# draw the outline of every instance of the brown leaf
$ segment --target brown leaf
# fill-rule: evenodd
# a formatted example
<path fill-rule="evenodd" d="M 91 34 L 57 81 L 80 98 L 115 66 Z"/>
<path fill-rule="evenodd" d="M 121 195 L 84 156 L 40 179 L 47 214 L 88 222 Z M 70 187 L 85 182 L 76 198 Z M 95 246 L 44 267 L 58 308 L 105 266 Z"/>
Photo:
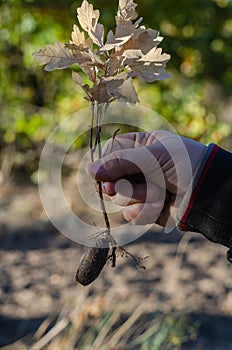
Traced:
<path fill-rule="evenodd" d="M 81 5 L 82 6 L 77 9 L 77 17 L 82 28 L 87 32 L 94 43 L 100 47 L 104 46 L 103 45 L 104 28 L 102 24 L 97 23 L 99 18 L 99 11 L 97 10 L 93 10 L 93 5 L 88 3 L 86 0 L 84 0 Z"/>
<path fill-rule="evenodd" d="M 118 94 L 119 92 L 118 100 L 122 102 L 127 102 L 132 104 L 136 104 L 136 102 L 139 102 L 138 96 L 132 83 L 132 79 L 130 78 L 128 78 L 128 79 L 124 81 L 122 85 L 118 88 Z"/>
<path fill-rule="evenodd" d="M 164 39 L 161 37 L 157 35 L 159 35 L 158 31 L 149 29 L 141 28 L 141 27 L 137 29 L 135 33 L 128 42 L 123 45 L 122 49 L 125 56 L 129 54 L 126 50 L 137 50 L 141 52 L 141 56 L 148 53 L 152 48 L 157 47 L 157 45 Z M 130 55 L 132 59 L 132 52 L 130 52 Z M 137 53 L 136 56 L 134 57 L 137 57 Z"/>
<path fill-rule="evenodd" d="M 143 19 L 144 18 L 140 18 L 133 24 L 131 20 L 135 19 L 137 16 L 135 9 L 137 5 L 132 1 L 134 0 L 119 0 L 118 13 L 117 11 L 116 22 L 117 26 L 115 31 L 115 35 L 113 35 L 112 31 L 108 33 L 107 39 L 106 43 L 104 47 L 104 50 L 108 51 L 116 47 L 122 46 L 124 44 L 129 40 L 136 31 L 136 30 Z"/>
<path fill-rule="evenodd" d="M 80 24 L 83 29 L 87 32 L 92 29 L 92 28 L 97 22 L 99 18 L 99 11 L 97 10 L 93 10 L 93 5 L 89 4 L 86 0 L 84 0 L 81 5 L 81 7 L 77 8 L 77 16 Z"/>
<path fill-rule="evenodd" d="M 129 21 L 125 21 L 118 24 L 116 28 L 115 35 L 114 35 L 112 31 L 108 31 L 107 39 L 105 44 L 101 49 L 101 51 L 108 51 L 114 48 L 119 47 L 125 44 L 132 36 L 136 31 L 137 27 L 142 20 L 142 18 L 141 17 L 134 25 L 133 23 Z"/>
<path fill-rule="evenodd" d="M 89 49 L 89 56 L 94 64 L 99 68 L 103 68 L 104 64 L 105 64 L 104 62 L 99 55 L 100 54 L 98 54 L 93 51 Z"/>
<path fill-rule="evenodd" d="M 100 69 L 104 69 L 105 65 L 105 64 L 97 54 L 95 53 L 90 49 L 89 49 L 85 60 L 82 60 L 81 64 L 79 65 L 82 70 L 89 78 L 92 82 L 97 83 L 98 81 L 97 74 L 97 70 Z"/>
<path fill-rule="evenodd" d="M 137 18 L 137 14 L 135 10 L 135 9 L 137 6 L 137 4 L 132 1 L 134 0 L 119 0 L 118 12 L 117 13 L 116 22 L 118 23 L 122 20 L 126 20 L 128 21 Z"/>
<path fill-rule="evenodd" d="M 76 61 L 78 65 L 87 64 L 93 64 L 93 62 L 92 58 L 90 54 L 84 50 L 75 50 L 73 55 L 76 59 Z"/>
<path fill-rule="evenodd" d="M 118 38 L 128 36 L 132 36 L 135 32 L 142 20 L 142 18 L 141 18 L 135 23 L 133 25 L 131 21 L 124 21 L 117 25 L 115 34 L 116 38 Z"/>
<path fill-rule="evenodd" d="M 92 64 L 99 68 L 103 68 L 103 67 L 105 63 L 102 61 L 100 56 L 89 48 L 90 47 L 85 47 L 85 49 L 82 45 L 78 46 L 76 44 L 70 43 L 72 44 L 65 44 L 65 47 L 71 49 L 69 50 L 73 50 L 73 54 L 77 59 L 78 64 L 80 65 L 86 63 L 93 65 Z"/>
<path fill-rule="evenodd" d="M 80 67 L 82 70 L 88 77 L 92 82 L 96 83 L 97 81 L 97 77 L 96 70 L 94 66 L 94 65 L 89 64 L 87 63 L 83 63 L 85 64 L 81 64 Z"/>
<path fill-rule="evenodd" d="M 118 70 L 121 66 L 123 58 L 119 55 L 115 53 L 112 53 L 106 63 L 106 71 L 108 76 L 112 76 L 117 73 Z"/>
<path fill-rule="evenodd" d="M 72 72 L 72 78 L 78 85 L 82 87 L 82 77 L 77 72 L 73 71 Z"/>
<path fill-rule="evenodd" d="M 109 31 L 107 37 L 106 43 L 105 44 L 101 49 L 101 51 L 108 51 L 121 46 L 128 41 L 131 37 L 133 33 L 129 34 L 130 35 L 120 36 L 114 35 L 112 31 Z"/>
<path fill-rule="evenodd" d="M 74 71 L 72 71 L 72 79 L 83 89 L 87 96 L 84 98 L 87 99 L 89 101 L 91 101 L 92 97 L 90 93 L 90 88 L 88 84 L 84 84 L 83 86 L 82 82 L 83 84 L 82 78 L 79 73 L 78 73 Z"/>
<path fill-rule="evenodd" d="M 33 55 L 38 62 L 42 65 L 43 64 L 47 64 L 44 69 L 47 71 L 52 71 L 58 69 L 63 69 L 68 67 L 74 63 L 77 63 L 77 57 L 73 55 L 73 54 L 69 49 L 65 47 L 65 44 L 58 42 L 54 44 L 56 45 L 46 45 L 44 49 L 41 49 L 37 52 L 33 53 Z"/>
<path fill-rule="evenodd" d="M 78 26 L 74 24 L 73 29 L 71 36 L 72 41 L 70 42 L 73 44 L 79 49 L 91 49 L 92 51 L 93 43 L 92 39 L 88 37 L 86 40 L 85 37 L 84 32 L 81 32 Z"/>
<path fill-rule="evenodd" d="M 141 61 L 148 62 L 161 63 L 159 62 L 165 63 L 169 60 L 171 56 L 169 54 L 163 53 L 161 48 L 154 48 L 150 50 L 146 55 L 142 56 Z"/>
<path fill-rule="evenodd" d="M 102 83 L 96 84 L 95 84 L 89 91 L 92 97 L 92 100 L 99 102 L 97 103 L 102 103 L 106 102 L 110 99 L 110 95 L 109 95 L 107 90 L 106 85 L 104 82 L 100 82 Z"/>
<path fill-rule="evenodd" d="M 163 80 L 172 76 L 165 71 L 166 64 L 170 58 L 170 55 L 166 54 L 167 53 L 162 53 L 162 49 L 156 47 L 159 42 L 162 41 L 162 37 L 156 36 L 153 47 L 145 54 L 143 54 L 142 50 L 137 49 L 133 49 L 125 50 L 122 54 L 126 58 L 124 62 L 125 65 L 129 66 L 130 70 L 129 75 L 131 77 L 139 77 L 146 82 L 152 82 L 156 80 Z M 148 44 L 144 44 L 144 48 L 148 49 L 152 43 L 149 39 Z M 126 47 L 133 47 L 131 40 L 131 43 L 126 44 L 122 49 Z M 154 37 L 153 32 L 151 38 Z M 142 35 L 147 33 L 145 31 Z M 135 47 L 138 47 L 136 43 Z M 137 37 L 140 38 L 141 36 Z"/>
<path fill-rule="evenodd" d="M 66 44 L 66 46 L 74 51 L 74 55 L 77 63 L 85 74 L 89 77 L 89 79 L 95 83 L 97 82 L 97 69 L 104 69 L 105 65 L 105 64 L 98 55 L 89 48 L 84 48 L 80 45 L 79 47 L 74 44 Z"/>
<path fill-rule="evenodd" d="M 91 38 L 89 37 L 87 37 L 85 41 L 85 43 L 84 48 L 86 44 L 86 47 L 89 47 L 92 51 L 93 46 L 93 42 Z"/>
<path fill-rule="evenodd" d="M 138 63 L 139 64 L 130 66 L 131 70 L 128 75 L 133 78 L 138 77 L 145 81 L 149 83 L 153 82 L 157 80 L 163 80 L 171 77 L 171 74 L 167 73 L 165 70 L 165 65 L 159 64 L 150 63 L 146 62 L 145 64 L 142 64 L 142 62 L 138 62 Z"/>
<path fill-rule="evenodd" d="M 104 26 L 103 25 L 98 23 L 92 32 L 90 33 L 89 34 L 92 39 L 94 43 L 100 47 L 104 46 L 103 45 L 104 30 Z"/>
<path fill-rule="evenodd" d="M 116 99 L 121 102 L 126 102 L 134 104 L 139 101 L 138 98 L 137 94 L 134 87 L 132 83 L 132 79 L 131 78 L 127 79 L 127 74 L 128 73 L 124 72 L 113 77 L 103 78 L 103 80 L 106 85 L 107 90 L 109 95 L 113 98 Z"/>
<path fill-rule="evenodd" d="M 81 44 L 82 45 L 84 46 L 85 42 L 85 37 L 83 32 L 81 32 L 78 26 L 74 24 L 72 33 L 71 35 L 72 43 L 78 46 L 78 48 Z"/>
<path fill-rule="evenodd" d="M 80 50 L 80 46 L 75 45 L 77 44 L 70 43 L 66 43 L 65 46 L 65 48 L 67 48 L 74 51 L 79 50 Z M 86 52 L 86 49 L 85 50 Z"/>
<path fill-rule="evenodd" d="M 136 61 L 136 62 L 140 59 L 141 59 L 143 55 L 141 50 L 139 49 L 129 49 L 125 51 L 122 54 L 122 56 L 126 58 L 128 60 L 125 62 L 134 62 L 135 59 Z"/>

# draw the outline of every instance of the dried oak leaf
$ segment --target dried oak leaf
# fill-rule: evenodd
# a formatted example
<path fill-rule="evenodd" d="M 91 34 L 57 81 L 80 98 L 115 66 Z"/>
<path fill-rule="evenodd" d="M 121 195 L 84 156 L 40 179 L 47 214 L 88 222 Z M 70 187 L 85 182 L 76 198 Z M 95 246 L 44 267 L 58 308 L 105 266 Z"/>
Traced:
<path fill-rule="evenodd" d="M 137 14 L 135 10 L 135 9 L 137 6 L 137 4 L 132 1 L 134 0 L 119 0 L 118 12 L 117 13 L 116 19 L 116 23 L 118 23 L 123 20 L 132 20 L 136 18 L 137 18 Z"/>
<path fill-rule="evenodd" d="M 99 18 L 99 11 L 97 10 L 93 10 L 93 5 L 89 3 L 85 0 L 82 2 L 81 8 L 80 6 L 77 10 L 77 17 L 80 24 L 83 29 L 88 33 L 90 38 L 92 39 L 94 43 L 100 47 L 102 47 L 103 46 L 104 28 L 102 24 L 97 23 Z"/>
<path fill-rule="evenodd" d="M 108 51 L 121 46 L 125 44 L 132 36 L 135 32 L 137 28 L 142 20 L 142 18 L 140 18 L 137 22 L 133 24 L 131 21 L 127 21 L 121 22 L 117 25 L 114 35 L 112 31 L 108 31 L 107 39 L 105 44 L 101 49 L 101 51 Z"/>
<path fill-rule="evenodd" d="M 136 30 L 135 34 L 131 37 L 129 41 L 124 44 L 121 49 L 124 56 L 128 54 L 128 50 L 132 51 L 130 53 L 132 59 L 132 57 L 133 52 L 132 52 L 133 49 L 136 56 L 135 57 L 138 55 L 135 51 L 139 51 L 141 56 L 146 54 L 153 48 L 158 46 L 163 39 L 163 38 L 159 36 L 159 32 L 157 30 L 147 29 L 141 27 Z"/>
<path fill-rule="evenodd" d="M 125 58 L 124 64 L 128 66 L 129 70 L 128 76 L 133 78 L 138 77 L 147 82 L 153 82 L 156 80 L 163 80 L 171 77 L 171 74 L 165 72 L 166 64 L 170 58 L 170 55 L 163 53 L 161 48 L 153 47 L 148 53 L 144 55 L 140 50 L 126 50 L 123 54 Z"/>
<path fill-rule="evenodd" d="M 111 97 L 108 92 L 106 85 L 104 82 L 100 82 L 99 84 L 94 84 L 92 88 L 89 89 L 89 94 L 91 95 L 91 99 L 92 101 L 96 101 L 99 103 L 103 103 L 108 102 Z"/>
<path fill-rule="evenodd" d="M 111 31 L 108 32 L 107 39 L 105 45 L 101 49 L 101 51 L 108 51 L 121 46 L 127 42 L 134 34 L 139 25 L 143 19 L 140 18 L 133 24 L 131 20 L 135 19 L 137 17 L 137 13 L 135 11 L 136 4 L 131 0 L 120 0 L 119 3 L 118 10 L 116 18 L 116 27 L 115 34 Z"/>
<path fill-rule="evenodd" d="M 85 63 L 83 64 L 81 64 L 80 67 L 82 69 L 83 73 L 85 73 L 92 82 L 96 83 L 98 79 L 97 79 L 95 66 L 93 64 Z"/>
<path fill-rule="evenodd" d="M 133 104 L 137 102 L 139 102 L 137 94 L 134 87 L 132 83 L 132 79 L 128 77 L 127 73 L 123 72 L 113 77 L 102 78 L 103 82 L 106 84 L 106 88 L 108 93 L 112 98 L 116 99 L 120 102 L 127 102 Z"/>
<path fill-rule="evenodd" d="M 93 51 L 89 49 L 89 56 L 92 61 L 95 65 L 97 67 L 101 69 L 103 69 L 105 64 L 104 62 L 99 55 L 100 54 L 98 54 Z"/>
<path fill-rule="evenodd" d="M 118 69 L 122 66 L 123 58 L 121 55 L 116 52 L 112 52 L 110 56 L 106 62 L 106 70 L 107 76 L 112 76 L 116 73 L 117 74 Z"/>
<path fill-rule="evenodd" d="M 84 48 L 85 43 L 85 39 L 84 32 L 81 32 L 79 28 L 75 23 L 73 26 L 73 30 L 71 34 L 72 43 L 78 46 L 81 46 L 81 44 Z"/>
<path fill-rule="evenodd" d="M 79 49 L 85 49 L 89 48 L 91 51 L 93 47 L 93 42 L 91 38 L 89 37 L 85 38 L 84 32 L 81 32 L 78 26 L 74 24 L 72 33 L 71 34 L 71 43 L 72 43 L 79 47 Z"/>
<path fill-rule="evenodd" d="M 90 88 L 91 87 L 87 84 L 83 84 L 83 82 L 82 78 L 80 74 L 74 71 L 72 71 L 72 79 L 83 89 L 87 96 L 85 97 L 84 98 L 89 101 L 93 101 L 95 97 L 98 98 L 100 98 L 101 94 L 95 90 L 99 89 L 97 87 L 96 89 Z M 93 85 L 96 86 L 98 85 Z M 107 96 L 108 98 L 108 95 Z"/>
<path fill-rule="evenodd" d="M 66 68 L 75 63 L 79 63 L 77 57 L 73 55 L 72 51 L 68 48 L 62 43 L 58 42 L 54 44 L 56 45 L 49 45 L 51 44 L 46 45 L 44 49 L 40 49 L 38 52 L 32 53 L 35 58 L 41 65 L 46 64 L 45 69 L 47 71 L 52 71 L 58 69 L 62 69 Z"/>
<path fill-rule="evenodd" d="M 147 54 L 142 56 L 141 61 L 148 62 L 153 62 L 156 64 L 161 64 L 159 63 L 165 64 L 169 61 L 170 57 L 170 55 L 165 53 L 162 53 L 162 50 L 163 49 L 154 47 L 154 48 L 151 49 Z"/>
<path fill-rule="evenodd" d="M 128 76 L 133 78 L 138 77 L 142 79 L 144 81 L 149 83 L 153 82 L 157 80 L 164 80 L 171 77 L 171 74 L 166 72 L 165 68 L 162 64 L 158 65 L 153 63 L 146 62 L 145 64 L 141 64 L 141 62 L 138 62 L 138 64 L 131 65 L 131 70 L 128 74 Z"/>
<path fill-rule="evenodd" d="M 81 87 L 83 87 L 83 82 L 82 78 L 80 74 L 74 71 L 72 71 L 72 79 Z"/>
<path fill-rule="evenodd" d="M 76 44 L 72 43 L 68 44 L 65 44 L 65 48 L 66 47 L 73 51 L 74 58 L 75 56 L 77 60 L 76 64 L 77 63 L 82 70 L 89 78 L 92 82 L 96 83 L 97 81 L 97 73 L 98 69 L 104 70 L 105 68 L 105 63 L 98 54 L 89 47 L 85 47 L 85 48 L 81 45 L 77 46 Z"/>

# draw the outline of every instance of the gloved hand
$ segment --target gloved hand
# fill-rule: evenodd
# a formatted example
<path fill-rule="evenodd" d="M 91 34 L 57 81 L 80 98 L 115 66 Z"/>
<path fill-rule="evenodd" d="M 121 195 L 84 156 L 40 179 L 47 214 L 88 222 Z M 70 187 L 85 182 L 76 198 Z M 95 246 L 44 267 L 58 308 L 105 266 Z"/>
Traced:
<path fill-rule="evenodd" d="M 207 147 L 199 142 L 165 131 L 158 130 L 151 132 L 134 132 L 117 136 L 114 140 L 110 140 L 104 145 L 102 158 L 88 165 L 87 170 L 89 175 L 98 181 L 102 181 L 104 193 L 108 194 L 113 202 L 118 205 L 124 207 L 123 212 L 124 217 L 127 221 L 131 221 L 136 224 L 149 224 L 155 222 L 164 227 L 174 228 L 178 224 L 177 216 L 178 208 L 187 190 L 191 184 L 194 173 Z"/>

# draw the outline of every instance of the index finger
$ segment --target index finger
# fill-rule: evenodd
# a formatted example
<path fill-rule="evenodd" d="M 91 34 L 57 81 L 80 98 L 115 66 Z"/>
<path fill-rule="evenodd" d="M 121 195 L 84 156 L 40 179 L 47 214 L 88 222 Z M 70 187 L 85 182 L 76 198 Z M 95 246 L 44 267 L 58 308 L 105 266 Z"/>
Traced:
<path fill-rule="evenodd" d="M 160 168 L 157 161 L 152 153 L 148 149 L 147 147 L 135 147 L 137 148 L 124 149 L 115 151 L 100 159 L 87 165 L 87 173 L 98 181 L 113 181 L 118 179 L 126 175 L 129 175 L 142 173 L 146 176 L 155 172 Z"/>

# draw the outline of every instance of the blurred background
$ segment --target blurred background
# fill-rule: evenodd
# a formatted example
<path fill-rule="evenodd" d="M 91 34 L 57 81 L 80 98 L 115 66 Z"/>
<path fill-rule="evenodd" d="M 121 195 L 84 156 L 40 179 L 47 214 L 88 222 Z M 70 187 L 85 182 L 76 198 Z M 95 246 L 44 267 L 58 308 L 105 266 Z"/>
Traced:
<path fill-rule="evenodd" d="M 131 349 L 230 349 L 232 320 L 232 300 L 229 267 L 225 259 L 225 248 L 214 246 L 200 237 L 193 235 L 186 237 L 176 233 L 169 237 L 151 231 L 139 242 L 135 242 L 131 249 L 149 255 L 148 272 L 137 270 L 125 259 L 120 260 L 118 270 L 113 270 L 108 266 L 100 281 L 85 290 L 75 287 L 73 280 L 76 266 L 84 249 L 62 237 L 49 222 L 42 208 L 36 184 L 38 164 L 42 148 L 52 130 L 68 116 L 88 106 L 83 94 L 71 80 L 71 69 L 46 73 L 31 55 L 48 43 L 53 44 L 57 41 L 68 42 L 76 16 L 76 9 L 82 1 L 6 0 L 0 3 L 0 216 L 1 282 L 0 303 L 0 346 L 11 344 L 8 348 L 27 349 L 50 330 L 50 338 L 35 348 L 74 349 L 79 344 L 76 348 L 91 349 L 124 349 L 132 341 Z M 174 78 L 152 84 L 135 81 L 141 105 L 156 111 L 170 122 L 179 133 L 206 143 L 215 142 L 232 151 L 231 125 L 232 107 L 232 2 L 228 0 L 180 0 L 144 1 L 138 0 L 138 14 L 144 18 L 143 23 L 146 27 L 159 30 L 164 39 L 161 47 L 172 56 L 167 68 Z M 108 30 L 114 28 L 114 19 L 117 9 L 117 1 L 96 0 L 91 2 L 101 13 L 100 21 Z M 64 175 L 67 192 L 71 192 L 73 179 L 68 170 Z M 145 319 L 146 329 L 153 329 L 143 340 L 140 335 L 142 327 L 138 320 Z M 149 300 L 143 309 L 136 310 L 141 298 Z M 83 138 L 74 146 L 78 149 L 85 145 L 87 139 Z M 107 343 L 110 332 L 119 332 L 114 335 L 115 342 Z M 86 331 L 88 342 L 77 338 Z M 130 295 L 132 300 L 127 311 L 125 305 Z M 98 341 L 95 335 L 105 330 Z M 121 309 L 114 311 L 118 300 Z M 63 328 L 57 326 L 63 319 Z M 101 347 L 102 342 L 108 344 L 106 348 Z M 154 259 L 154 250 L 158 251 Z M 70 310 L 76 310 L 75 316 Z"/>

